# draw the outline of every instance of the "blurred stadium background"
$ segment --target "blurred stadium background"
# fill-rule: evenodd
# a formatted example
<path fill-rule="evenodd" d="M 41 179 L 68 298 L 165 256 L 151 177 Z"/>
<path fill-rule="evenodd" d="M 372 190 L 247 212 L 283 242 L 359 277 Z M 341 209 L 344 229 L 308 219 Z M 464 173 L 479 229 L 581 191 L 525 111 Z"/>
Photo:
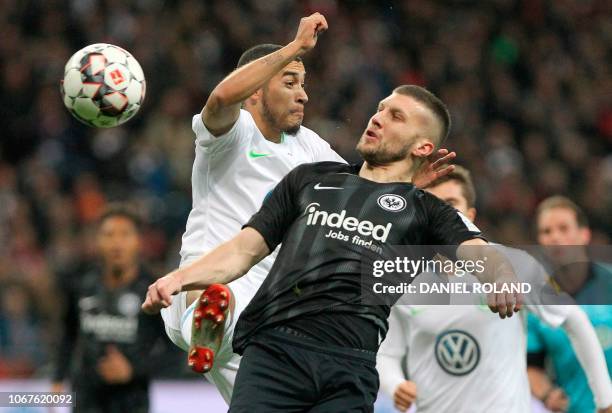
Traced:
<path fill-rule="evenodd" d="M 320 10 L 331 24 L 314 51 L 306 56 L 308 101 L 305 125 L 318 132 L 346 159 L 355 159 L 353 148 L 377 102 L 398 84 L 413 83 L 428 86 L 449 105 L 454 122 L 448 148 L 458 152 L 458 162 L 473 170 L 478 192 L 479 225 L 492 240 L 512 244 L 534 243 L 532 216 L 536 202 L 552 194 L 566 194 L 584 207 L 592 223 L 595 243 L 610 244 L 612 229 L 612 2 L 604 0 L 411 0 L 399 1 L 269 0 L 215 1 L 189 0 L 71 0 L 0 0 L 0 379 L 47 379 L 58 333 L 56 281 L 93 257 L 92 222 L 108 200 L 131 200 L 147 216 L 145 259 L 159 276 L 177 265 L 180 239 L 190 207 L 190 176 L 194 153 L 190 117 L 200 111 L 210 90 L 233 68 L 242 50 L 262 42 L 285 43 L 292 39 L 299 17 Z M 71 117 L 62 104 L 58 85 L 67 59 L 78 49 L 96 42 L 114 43 L 130 51 L 140 62 L 147 78 L 147 97 L 140 113 L 124 126 L 107 130 L 86 128 Z M 174 352 L 160 378 L 188 378 L 182 356 Z"/>

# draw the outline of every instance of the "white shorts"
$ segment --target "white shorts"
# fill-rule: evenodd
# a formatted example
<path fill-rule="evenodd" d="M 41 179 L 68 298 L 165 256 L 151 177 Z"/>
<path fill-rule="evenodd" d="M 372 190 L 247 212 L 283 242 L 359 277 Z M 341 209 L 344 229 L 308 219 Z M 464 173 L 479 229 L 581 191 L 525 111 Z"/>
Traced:
<path fill-rule="evenodd" d="M 212 370 L 204 375 L 211 383 L 215 385 L 226 402 L 230 402 L 235 380 L 241 357 L 233 352 L 232 343 L 235 327 L 239 316 L 251 300 L 265 277 L 264 273 L 255 267 L 246 275 L 228 284 L 235 301 L 234 312 L 227 318 L 224 326 L 225 330 L 220 349 L 215 355 L 214 366 Z M 187 292 L 182 292 L 174 296 L 170 306 L 161 310 L 162 317 L 167 335 L 175 345 L 187 352 L 190 345 L 193 316 L 197 300 L 187 308 L 186 303 Z M 184 266 L 194 260 L 190 260 L 180 264 Z"/>

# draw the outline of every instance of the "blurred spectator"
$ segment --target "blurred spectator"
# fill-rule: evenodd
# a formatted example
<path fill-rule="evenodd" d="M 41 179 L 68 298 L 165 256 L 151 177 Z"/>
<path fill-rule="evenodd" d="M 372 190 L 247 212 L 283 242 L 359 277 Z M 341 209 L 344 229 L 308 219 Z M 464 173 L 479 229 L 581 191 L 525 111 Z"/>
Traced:
<path fill-rule="evenodd" d="M 36 318 L 34 302 L 31 293 L 24 284 L 13 283 L 8 285 L 2 285 L 2 292 L 0 299 L 0 377 L 29 377 L 36 369 L 38 364 L 43 361 L 48 354 L 47 347 L 41 345 L 41 330 Z"/>

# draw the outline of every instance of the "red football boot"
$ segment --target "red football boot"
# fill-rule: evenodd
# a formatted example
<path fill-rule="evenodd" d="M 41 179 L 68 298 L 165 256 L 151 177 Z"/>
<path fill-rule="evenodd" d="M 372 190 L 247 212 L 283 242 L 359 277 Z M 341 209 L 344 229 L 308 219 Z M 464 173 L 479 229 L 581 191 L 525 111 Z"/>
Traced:
<path fill-rule="evenodd" d="M 215 353 L 219 350 L 224 332 L 224 324 L 229 313 L 231 293 L 228 287 L 222 284 L 213 284 L 201 293 L 198 303 L 194 311 L 193 317 L 191 341 L 188 358 L 188 363 L 192 370 L 197 373 L 207 373 L 213 366 Z"/>

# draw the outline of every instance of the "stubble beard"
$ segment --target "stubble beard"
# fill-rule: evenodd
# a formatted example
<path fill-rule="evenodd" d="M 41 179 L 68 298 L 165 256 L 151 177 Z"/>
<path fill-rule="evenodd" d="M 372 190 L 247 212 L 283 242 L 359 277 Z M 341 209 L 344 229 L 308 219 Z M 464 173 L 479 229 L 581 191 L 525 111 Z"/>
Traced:
<path fill-rule="evenodd" d="M 283 127 L 279 116 L 275 116 L 271 110 L 267 98 L 266 93 L 264 93 L 262 97 L 262 114 L 267 123 L 271 125 L 275 128 L 286 134 L 292 135 L 296 135 L 301 127 L 301 122 L 296 123 L 298 124 Z"/>
<path fill-rule="evenodd" d="M 381 144 L 377 148 L 369 149 L 361 148 L 358 143 L 356 150 L 369 165 L 374 166 L 386 165 L 406 159 L 410 151 L 411 145 L 407 145 L 401 148 L 399 151 L 393 152 Z"/>

